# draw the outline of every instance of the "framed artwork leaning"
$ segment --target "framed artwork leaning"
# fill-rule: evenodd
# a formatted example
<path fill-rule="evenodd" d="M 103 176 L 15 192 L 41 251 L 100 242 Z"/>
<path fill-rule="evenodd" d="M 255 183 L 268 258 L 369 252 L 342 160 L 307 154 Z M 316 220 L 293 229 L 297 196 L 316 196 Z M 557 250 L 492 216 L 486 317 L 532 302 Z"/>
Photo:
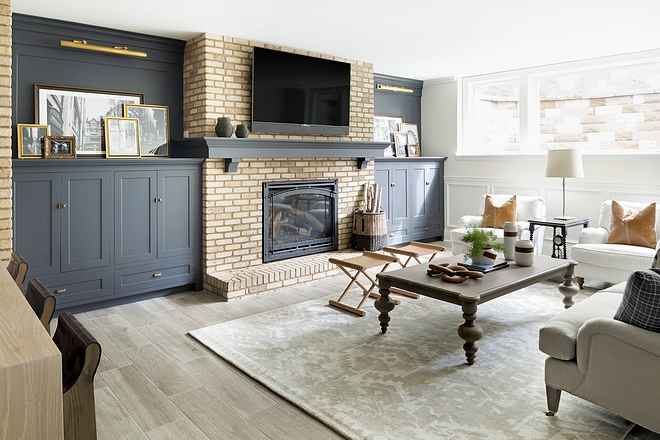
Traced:
<path fill-rule="evenodd" d="M 18 158 L 43 158 L 43 145 L 44 137 L 50 135 L 50 125 L 30 124 L 17 124 L 17 136 Z"/>
<path fill-rule="evenodd" d="M 43 157 L 46 159 L 57 159 L 76 158 L 76 140 L 75 136 L 44 136 Z"/>
<path fill-rule="evenodd" d="M 162 157 L 169 157 L 169 122 L 168 107 L 164 106 L 143 104 L 134 104 L 124 103 L 124 117 L 138 119 L 139 123 L 140 144 L 141 156 Z"/>
<path fill-rule="evenodd" d="M 103 156 L 103 117 L 123 117 L 123 103 L 143 104 L 144 94 L 136 92 L 128 92 L 52 85 L 34 84 L 35 120 L 37 124 L 50 125 L 52 136 L 75 136 L 77 143 L 77 155 Z"/>
<path fill-rule="evenodd" d="M 397 157 L 406 157 L 407 153 L 408 137 L 406 132 L 395 132 L 394 134 L 395 148 L 395 152 Z"/>
<path fill-rule="evenodd" d="M 389 142 L 393 144 L 385 152 L 385 157 L 391 157 L 396 156 L 394 133 L 399 131 L 399 125 L 404 122 L 404 117 L 400 115 L 374 114 L 374 141 L 379 142 Z"/>
<path fill-rule="evenodd" d="M 135 118 L 104 117 L 106 157 L 140 158 L 139 130 L 139 120 Z"/>

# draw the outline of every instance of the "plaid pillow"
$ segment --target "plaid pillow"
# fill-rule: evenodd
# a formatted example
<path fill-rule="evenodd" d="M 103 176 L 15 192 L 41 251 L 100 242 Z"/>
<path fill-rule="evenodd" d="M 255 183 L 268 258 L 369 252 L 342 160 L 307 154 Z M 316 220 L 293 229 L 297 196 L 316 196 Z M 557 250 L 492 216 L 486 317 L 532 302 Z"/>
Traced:
<path fill-rule="evenodd" d="M 637 271 L 630 275 L 627 281 L 620 306 L 615 314 L 614 319 L 634 325 L 644 329 L 656 332 L 660 332 L 660 268 L 652 268 L 647 270 Z"/>

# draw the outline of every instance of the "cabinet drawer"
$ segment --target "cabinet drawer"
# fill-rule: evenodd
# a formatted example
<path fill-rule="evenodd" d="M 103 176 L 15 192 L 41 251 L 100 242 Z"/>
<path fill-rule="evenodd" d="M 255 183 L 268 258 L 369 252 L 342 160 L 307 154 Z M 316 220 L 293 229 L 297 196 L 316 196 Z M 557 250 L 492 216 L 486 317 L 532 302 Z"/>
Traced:
<path fill-rule="evenodd" d="M 56 297 L 56 308 L 60 310 L 73 305 L 78 305 L 95 302 L 111 296 L 112 292 L 110 284 L 111 279 L 109 270 L 84 273 L 72 273 L 50 277 L 45 277 L 40 279 Z"/>
<path fill-rule="evenodd" d="M 424 238 L 438 237 L 443 236 L 444 233 L 442 225 L 438 222 L 436 223 L 424 223 L 414 226 L 413 229 L 412 240 L 416 240 Z"/>
<path fill-rule="evenodd" d="M 189 259 L 161 262 L 139 266 L 132 266 L 127 268 L 115 270 L 115 294 L 119 295 L 127 293 L 137 293 L 161 288 L 185 285 L 194 281 L 194 257 Z"/>

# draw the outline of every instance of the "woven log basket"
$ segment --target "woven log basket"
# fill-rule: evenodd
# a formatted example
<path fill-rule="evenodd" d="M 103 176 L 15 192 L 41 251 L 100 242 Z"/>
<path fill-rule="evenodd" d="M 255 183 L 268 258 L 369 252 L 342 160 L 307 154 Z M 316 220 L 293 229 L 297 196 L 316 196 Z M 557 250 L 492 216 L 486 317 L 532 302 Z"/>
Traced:
<path fill-rule="evenodd" d="M 371 213 L 359 211 L 355 211 L 353 222 L 353 247 L 359 250 L 374 251 L 380 250 L 387 245 L 387 235 L 386 216 L 384 211 L 376 213 Z"/>

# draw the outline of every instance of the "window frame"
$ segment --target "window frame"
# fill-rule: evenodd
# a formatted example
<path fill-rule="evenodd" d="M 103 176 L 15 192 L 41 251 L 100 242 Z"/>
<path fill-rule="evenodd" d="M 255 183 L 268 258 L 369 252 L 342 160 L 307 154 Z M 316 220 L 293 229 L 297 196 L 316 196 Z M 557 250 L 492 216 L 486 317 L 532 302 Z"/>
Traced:
<path fill-rule="evenodd" d="M 547 76 L 586 72 L 594 70 L 656 63 L 660 64 L 660 50 L 648 51 L 562 63 L 466 77 L 457 83 L 459 88 L 458 92 L 460 97 L 458 108 L 459 137 L 456 154 L 457 157 L 491 158 L 517 156 L 527 156 L 532 157 L 545 156 L 545 151 L 540 148 L 540 118 L 539 83 L 540 79 Z M 476 120 L 473 102 L 475 88 L 482 85 L 515 80 L 519 81 L 520 89 L 519 107 L 520 121 L 520 133 L 519 137 L 520 151 L 496 151 L 492 153 L 477 153 L 468 151 L 475 141 L 474 137 Z M 597 156 L 660 157 L 660 146 L 655 150 L 581 150 L 584 155 Z"/>

